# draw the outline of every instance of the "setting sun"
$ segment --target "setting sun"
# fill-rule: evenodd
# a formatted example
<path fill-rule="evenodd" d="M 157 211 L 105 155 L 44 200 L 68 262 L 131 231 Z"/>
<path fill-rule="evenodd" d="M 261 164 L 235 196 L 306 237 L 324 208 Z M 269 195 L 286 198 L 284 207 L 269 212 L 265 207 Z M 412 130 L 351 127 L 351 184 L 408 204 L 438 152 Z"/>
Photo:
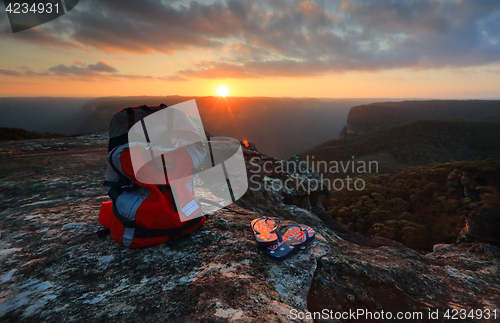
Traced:
<path fill-rule="evenodd" d="M 221 85 L 217 87 L 216 90 L 217 95 L 224 97 L 226 97 L 229 93 L 229 89 L 228 87 L 224 85 Z"/>

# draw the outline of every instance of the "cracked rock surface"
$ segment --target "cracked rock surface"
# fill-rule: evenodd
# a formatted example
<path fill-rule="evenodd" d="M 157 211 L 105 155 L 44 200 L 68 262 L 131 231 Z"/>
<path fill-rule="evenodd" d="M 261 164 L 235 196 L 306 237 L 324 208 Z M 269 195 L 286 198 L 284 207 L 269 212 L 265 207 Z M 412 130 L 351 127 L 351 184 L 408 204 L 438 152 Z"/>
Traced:
<path fill-rule="evenodd" d="M 392 241 L 362 239 L 345 231 L 337 224 L 323 219 L 311 210 L 311 201 L 287 203 L 286 192 L 272 191 L 252 192 L 238 205 L 232 205 L 213 214 L 202 228 L 185 238 L 168 245 L 129 250 L 108 238 L 100 240 L 94 233 L 101 228 L 97 220 L 101 202 L 109 200 L 102 185 L 106 165 L 107 133 L 98 133 L 78 137 L 0 143 L 1 174 L 0 185 L 0 322 L 138 322 L 313 322 L 309 319 L 293 319 L 291 311 L 320 311 L 324 309 L 343 311 L 362 308 L 370 310 L 425 310 L 429 308 L 498 309 L 500 304 L 500 249 L 486 243 L 464 243 L 456 245 L 436 245 L 433 253 L 421 254 Z M 284 262 L 277 262 L 267 256 L 265 251 L 256 246 L 250 226 L 251 220 L 263 215 L 278 215 L 286 222 L 302 223 L 314 227 L 317 238 Z M 255 150 L 245 154 L 254 156 L 259 153 Z"/>

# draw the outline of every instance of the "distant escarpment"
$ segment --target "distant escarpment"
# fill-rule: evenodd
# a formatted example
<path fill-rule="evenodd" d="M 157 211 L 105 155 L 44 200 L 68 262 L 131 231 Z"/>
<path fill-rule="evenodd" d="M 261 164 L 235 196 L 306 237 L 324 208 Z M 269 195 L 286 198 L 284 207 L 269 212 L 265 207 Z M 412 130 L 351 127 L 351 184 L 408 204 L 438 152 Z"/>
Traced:
<path fill-rule="evenodd" d="M 339 134 L 339 139 L 350 138 L 354 136 L 365 134 L 381 129 L 411 121 L 433 119 L 461 119 L 484 120 L 495 120 L 500 121 L 500 100 L 432 100 L 430 101 L 414 101 L 392 102 L 384 102 L 355 106 L 350 109 L 348 116 L 347 123 Z"/>
<path fill-rule="evenodd" d="M 450 162 L 491 158 L 500 159 L 500 121 L 452 120 L 418 120 L 380 130 L 353 138 L 329 141 L 299 154 L 301 158 L 314 163 L 319 171 L 329 178 L 335 178 L 352 174 L 349 166 L 347 172 L 333 173 L 317 166 L 320 162 L 347 161 L 355 162 L 362 161 L 376 161 L 378 173 L 392 173 L 408 167 Z"/>

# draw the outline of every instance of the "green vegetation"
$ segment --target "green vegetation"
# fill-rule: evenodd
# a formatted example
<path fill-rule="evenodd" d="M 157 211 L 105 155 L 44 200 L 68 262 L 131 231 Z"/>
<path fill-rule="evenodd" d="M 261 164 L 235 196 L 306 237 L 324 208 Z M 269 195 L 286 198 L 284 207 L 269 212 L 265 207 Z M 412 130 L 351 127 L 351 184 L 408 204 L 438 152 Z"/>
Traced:
<path fill-rule="evenodd" d="M 328 213 L 349 229 L 363 234 L 367 236 L 375 235 L 393 239 L 413 248 L 423 250 L 431 250 L 433 245 L 437 243 L 454 243 L 465 224 L 464 216 L 472 202 L 477 203 L 474 212 L 494 209 L 500 211 L 500 160 L 482 160 L 470 162 L 456 162 L 409 168 L 399 173 L 383 175 L 377 174 L 366 174 L 361 177 L 367 182 L 364 191 L 352 191 L 344 190 L 333 193 L 333 197 L 326 202 L 326 208 Z M 474 176 L 475 189 L 477 196 L 477 201 L 473 201 L 457 188 L 447 185 L 447 176 L 456 168 L 465 169 Z"/>
<path fill-rule="evenodd" d="M 43 139 L 58 138 L 67 137 L 61 134 L 41 133 L 28 131 L 20 128 L 12 128 L 0 127 L 0 141 L 22 140 L 33 139 Z"/>
<path fill-rule="evenodd" d="M 307 155 L 311 161 L 313 155 L 315 161 L 346 161 L 355 156 L 356 160 L 376 160 L 380 166 L 380 172 L 385 173 L 393 172 L 409 166 L 465 160 L 473 160 L 483 158 L 491 158 L 500 159 L 500 122 L 494 121 L 447 120 L 419 120 L 364 135 L 354 138 L 328 141 L 298 155 L 305 161 Z M 324 174 L 331 178 L 340 176 L 338 174 Z"/>

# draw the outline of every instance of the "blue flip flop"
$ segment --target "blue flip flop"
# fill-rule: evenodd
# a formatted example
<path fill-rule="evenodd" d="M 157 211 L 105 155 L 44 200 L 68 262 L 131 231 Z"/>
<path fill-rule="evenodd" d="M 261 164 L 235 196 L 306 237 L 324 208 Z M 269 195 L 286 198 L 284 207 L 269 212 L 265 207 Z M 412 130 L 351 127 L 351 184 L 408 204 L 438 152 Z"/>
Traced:
<path fill-rule="evenodd" d="M 305 244 L 313 240 L 315 236 L 315 231 L 311 228 L 307 226 L 303 225 L 293 224 L 282 226 L 278 232 L 278 236 L 281 236 L 280 232 L 282 228 L 290 227 L 280 239 L 282 240 L 273 245 L 268 247 L 267 250 L 268 255 L 275 259 L 279 260 L 283 260 L 289 257 L 298 250 L 300 246 Z"/>

